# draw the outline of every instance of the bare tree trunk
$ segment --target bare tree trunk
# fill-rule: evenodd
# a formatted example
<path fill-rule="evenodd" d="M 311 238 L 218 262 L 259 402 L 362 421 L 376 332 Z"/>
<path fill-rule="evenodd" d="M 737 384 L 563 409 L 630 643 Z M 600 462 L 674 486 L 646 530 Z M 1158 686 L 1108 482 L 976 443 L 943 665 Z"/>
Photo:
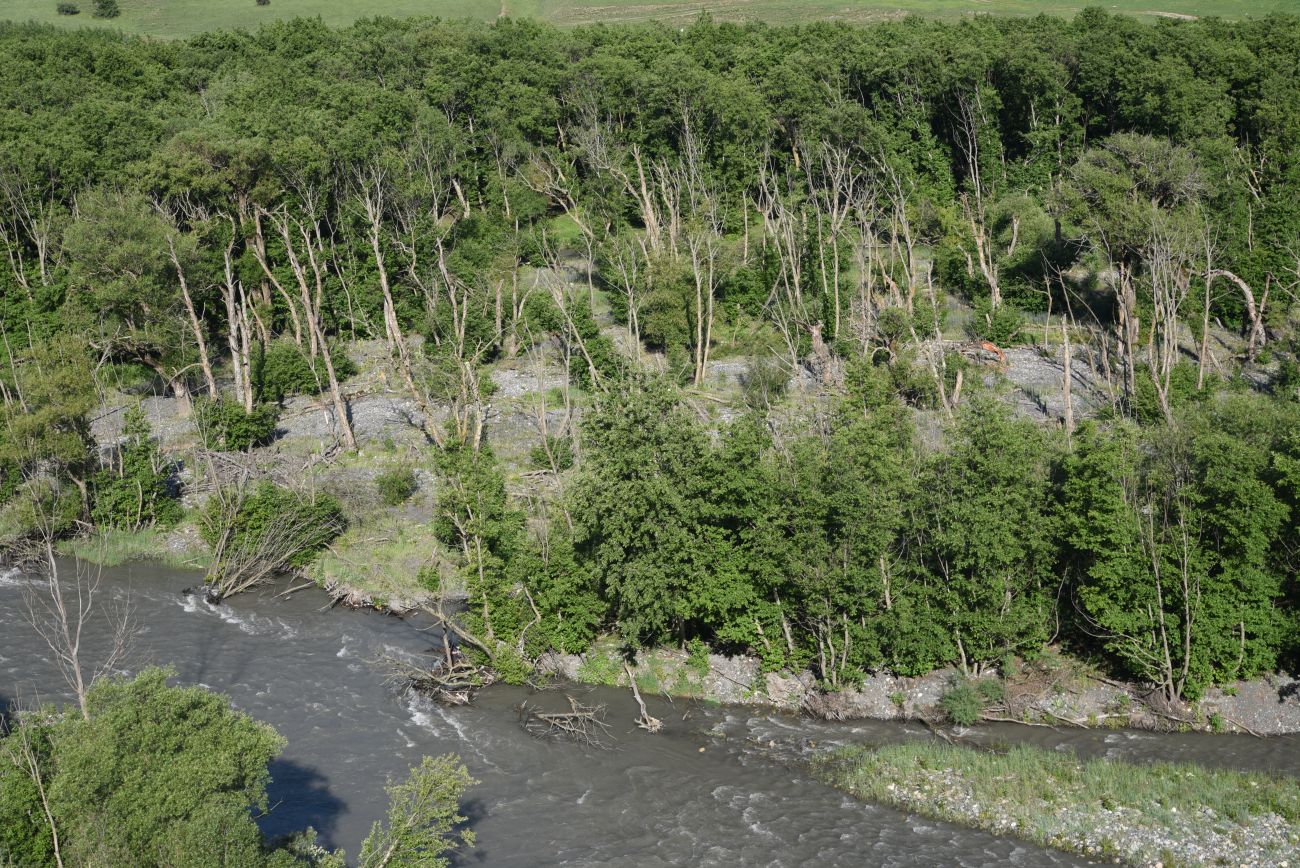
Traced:
<path fill-rule="evenodd" d="M 1072 353 L 1068 326 L 1066 318 L 1062 316 L 1061 323 L 1064 356 L 1063 379 L 1063 404 L 1064 422 L 1067 440 L 1067 446 L 1070 442 L 1074 431 L 1074 417 L 1072 399 Z"/>
<path fill-rule="evenodd" d="M 200 366 L 204 376 L 209 397 L 215 400 L 219 394 L 211 366 L 207 343 L 202 325 L 195 309 L 183 266 L 177 253 L 173 237 L 169 234 L 167 238 L 169 257 L 175 269 L 190 327 L 196 342 Z"/>
<path fill-rule="evenodd" d="M 254 401 L 253 386 L 251 380 L 251 326 L 248 300 L 241 283 L 236 275 L 234 263 L 235 221 L 228 217 L 232 235 L 223 252 L 224 279 L 220 289 L 227 316 L 227 341 L 231 357 L 236 399 L 240 402 L 246 412 L 252 412 Z"/>
<path fill-rule="evenodd" d="M 373 166 L 368 176 L 360 180 L 360 198 L 368 223 L 370 244 L 378 275 L 383 301 L 383 315 L 390 356 L 396 360 L 398 368 L 407 386 L 408 392 L 426 419 L 426 430 L 433 422 L 421 392 L 416 385 L 411 357 L 397 317 L 396 309 L 386 265 L 381 236 L 383 217 L 385 208 L 384 193 L 385 180 L 381 169 Z"/>
<path fill-rule="evenodd" d="M 285 247 L 285 252 L 299 288 L 310 337 L 310 347 L 313 357 L 319 355 L 326 371 L 335 422 L 346 448 L 356 450 L 357 444 L 346 402 L 329 352 L 320 318 L 319 301 L 323 288 L 322 266 L 313 242 L 313 231 L 307 222 L 291 217 L 285 209 L 275 213 L 262 212 L 276 224 Z M 315 298 L 306 272 L 295 246 L 295 233 L 301 238 L 314 276 Z M 262 254 L 256 254 L 265 274 L 282 294 L 292 303 L 288 293 L 274 276 Z M 309 223 L 316 218 L 308 217 Z"/>
<path fill-rule="evenodd" d="M 32 743 L 30 727 L 20 724 L 9 733 L 9 737 L 4 742 L 4 751 L 9 761 L 24 772 L 36 788 L 45 823 L 50 832 L 55 865 L 59 868 L 63 868 L 63 861 L 61 857 L 61 844 L 58 825 L 51 809 L 45 783 L 45 775 L 36 745 Z"/>

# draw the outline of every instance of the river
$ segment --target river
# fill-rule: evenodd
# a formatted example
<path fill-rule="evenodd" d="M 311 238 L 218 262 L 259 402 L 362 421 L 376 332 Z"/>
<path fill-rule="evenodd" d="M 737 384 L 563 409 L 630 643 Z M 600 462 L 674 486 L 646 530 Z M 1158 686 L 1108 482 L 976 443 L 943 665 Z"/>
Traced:
<path fill-rule="evenodd" d="M 614 866 L 772 866 L 1089 865 L 1077 857 L 855 801 L 814 781 L 803 766 L 810 752 L 849 741 L 891 741 L 929 737 L 922 726 L 884 722 L 826 723 L 738 708 L 646 698 L 666 726 L 659 735 L 646 735 L 632 724 L 636 709 L 627 691 L 575 687 L 584 703 L 606 704 L 613 731 L 608 750 L 535 740 L 519 728 L 514 708 L 522 701 L 563 704 L 564 694 L 500 686 L 483 691 L 472 707 L 446 708 L 401 695 L 385 682 L 384 656 L 421 654 L 434 644 L 418 622 L 366 611 L 329 609 L 326 596 L 312 588 L 281 599 L 268 592 L 242 595 L 217 608 L 179 593 L 195 575 L 144 564 L 103 570 L 103 588 L 119 600 L 129 598 L 139 630 L 131 669 L 150 663 L 173 666 L 180 682 L 200 684 L 227 695 L 236 706 L 275 727 L 289 742 L 272 769 L 271 801 L 276 807 L 262 826 L 273 835 L 313 825 L 325 843 L 355 855 L 369 827 L 386 810 L 385 781 L 402 775 L 424 755 L 456 752 L 477 780 L 464 807 L 478 842 L 457 864 L 491 866 L 607 865 Z M 1262 740 L 1240 736 L 1160 735 L 1122 731 L 1056 730 L 1007 725 L 981 728 L 970 736 L 978 740 L 1030 743 L 1122 759 L 1175 759 L 1300 775 L 1300 741 L 1293 737 Z M 0 575 L 0 706 L 63 698 L 67 693 L 23 614 L 26 577 L 11 571 Z"/>

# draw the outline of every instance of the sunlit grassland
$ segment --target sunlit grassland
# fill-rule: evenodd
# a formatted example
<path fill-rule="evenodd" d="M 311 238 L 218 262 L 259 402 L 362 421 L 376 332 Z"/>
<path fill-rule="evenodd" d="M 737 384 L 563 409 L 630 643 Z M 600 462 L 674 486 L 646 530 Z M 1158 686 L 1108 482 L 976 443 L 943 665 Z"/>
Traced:
<path fill-rule="evenodd" d="M 228 28 L 253 28 L 272 21 L 302 17 L 319 17 L 330 25 L 344 25 L 365 17 L 437 16 L 448 19 L 492 20 L 502 14 L 537 18 L 565 26 L 598 23 L 642 23 L 656 21 L 680 27 L 706 12 L 718 21 L 760 21 L 784 23 L 826 20 L 866 23 L 915 14 L 949 20 L 979 13 L 1018 15 L 1050 14 L 1069 17 L 1092 5 L 1153 20 L 1160 16 L 1219 16 L 1229 18 L 1261 17 L 1272 12 L 1297 11 L 1296 0 L 1124 0 L 1114 3 L 1096 3 L 1089 0 L 657 0 L 400 0 L 274 0 L 262 7 L 253 0 L 119 0 L 122 15 L 108 22 L 91 16 L 94 0 L 74 0 L 82 11 L 73 17 L 56 14 L 57 0 L 0 0 L 0 20 L 33 21 L 69 26 L 110 26 L 128 32 L 169 38 Z"/>

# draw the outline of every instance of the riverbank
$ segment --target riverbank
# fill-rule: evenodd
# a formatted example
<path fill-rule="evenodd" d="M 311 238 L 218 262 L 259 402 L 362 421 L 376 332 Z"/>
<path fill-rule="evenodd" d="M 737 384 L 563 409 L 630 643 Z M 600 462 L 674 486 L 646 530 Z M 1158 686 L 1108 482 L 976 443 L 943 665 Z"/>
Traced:
<path fill-rule="evenodd" d="M 1134 865 L 1287 865 L 1300 857 L 1300 780 L 1180 764 L 1133 764 L 1109 760 L 1080 761 L 1073 755 L 1019 745 L 999 754 L 945 744 L 908 744 L 877 747 L 844 747 L 813 765 L 820 779 L 866 801 L 880 802 L 919 814 L 1092 857 L 1121 860 Z"/>
<path fill-rule="evenodd" d="M 981 719 L 1053 726 L 1171 731 L 1235 732 L 1266 736 L 1300 733 L 1300 678 L 1280 673 L 1213 687 L 1199 701 L 1175 706 L 1148 702 L 1145 686 L 1117 681 L 1070 657 L 1050 651 L 1031 662 L 1019 662 L 1013 671 L 985 679 L 995 683 L 994 700 L 983 709 Z M 631 667 L 639 689 L 645 694 L 699 699 L 720 704 L 765 707 L 832 720 L 876 720 L 950 722 L 941 702 L 959 675 L 948 667 L 917 677 L 902 677 L 883 672 L 872 674 L 856 686 L 832 692 L 821 691 L 812 672 L 765 672 L 760 659 L 664 648 L 642 653 Z M 434 596 L 427 590 L 378 582 L 398 564 L 415 571 L 414 528 L 393 528 L 382 534 L 374 533 L 332 547 L 302 573 L 344 605 L 407 615 Z M 179 568 L 203 568 L 208 554 L 192 525 L 183 524 L 167 533 L 150 530 L 133 533 L 116 531 L 66 542 L 64 553 L 108 567 L 134 561 L 151 561 Z M 618 643 L 607 638 L 582 655 L 548 654 L 538 663 L 542 673 L 585 684 L 629 687 Z M 363 558 L 349 552 L 367 544 L 374 549 Z M 369 578 L 361 583 L 347 580 L 363 573 Z"/>
<path fill-rule="evenodd" d="M 1019 662 L 1012 672 L 988 678 L 996 698 L 985 706 L 980 719 L 1055 726 L 1173 731 L 1238 732 L 1265 736 L 1300 733 L 1300 679 L 1282 674 L 1215 687 L 1195 703 L 1172 705 L 1147 701 L 1147 690 L 1141 685 L 1118 682 L 1065 655 L 1049 652 L 1031 662 Z M 674 649 L 658 649 L 640 654 L 632 669 L 641 692 L 698 698 L 723 704 L 768 706 L 831 720 L 875 719 L 949 722 L 941 701 L 960 676 L 949 667 L 913 679 L 875 672 L 857 686 L 827 693 L 818 689 L 813 673 L 765 672 L 758 658 L 697 653 Z M 625 687 L 629 685 L 616 643 L 604 642 L 582 655 L 549 655 L 540 662 L 545 672 L 574 681 Z"/>

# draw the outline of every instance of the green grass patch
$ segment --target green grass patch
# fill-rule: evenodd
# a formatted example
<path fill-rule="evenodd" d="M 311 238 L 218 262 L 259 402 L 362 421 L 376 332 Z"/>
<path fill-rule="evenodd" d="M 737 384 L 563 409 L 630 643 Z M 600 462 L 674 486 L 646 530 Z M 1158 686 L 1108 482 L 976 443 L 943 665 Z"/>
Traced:
<path fill-rule="evenodd" d="M 615 686 L 623 673 L 623 664 L 617 652 L 597 645 L 592 648 L 584 657 L 575 674 L 578 681 L 582 683 L 611 686 Z"/>
<path fill-rule="evenodd" d="M 1180 764 L 1135 764 L 1105 760 L 1080 760 L 1073 755 L 1020 745 L 1000 753 L 942 744 L 918 743 L 878 747 L 858 746 L 840 749 L 815 765 L 820 778 L 860 798 L 886 803 L 909 811 L 1092 856 L 1105 855 L 1144 865 L 1174 857 L 1179 864 L 1203 864 L 1204 854 L 1225 855 L 1248 843 L 1254 857 L 1233 860 L 1274 865 L 1300 847 L 1300 780 Z"/>
<path fill-rule="evenodd" d="M 406 524 L 393 518 L 377 523 L 351 528 L 327 547 L 308 568 L 308 575 L 321 586 L 342 587 L 359 592 L 376 601 L 401 600 L 410 601 L 428 594 L 428 589 L 421 584 L 419 576 L 422 569 L 436 566 L 433 529 L 427 524 Z M 464 590 L 457 587 L 444 587 L 443 591 L 456 592 Z"/>
<path fill-rule="evenodd" d="M 92 535 L 64 540 L 59 545 L 60 552 L 86 562 L 112 567 L 135 561 L 152 560 L 175 568 L 203 569 L 208 566 L 209 556 L 205 549 L 194 547 L 178 551 L 167 546 L 167 533 L 151 528 L 133 532 L 107 528 L 98 531 Z"/>

